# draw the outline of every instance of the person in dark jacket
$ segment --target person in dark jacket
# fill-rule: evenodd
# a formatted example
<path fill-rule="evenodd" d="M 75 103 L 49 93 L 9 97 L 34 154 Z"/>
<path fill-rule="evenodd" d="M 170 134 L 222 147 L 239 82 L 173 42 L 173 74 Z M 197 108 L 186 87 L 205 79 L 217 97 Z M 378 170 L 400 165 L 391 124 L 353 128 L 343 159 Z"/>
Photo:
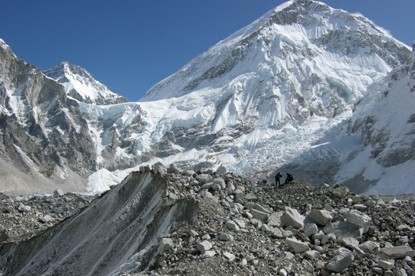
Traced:
<path fill-rule="evenodd" d="M 287 176 L 284 184 L 288 184 L 294 181 L 294 179 L 292 175 L 288 173 L 287 172 Z"/>
<path fill-rule="evenodd" d="M 279 171 L 275 176 L 275 188 L 278 188 L 281 184 L 280 179 L 282 176 L 282 175 Z"/>

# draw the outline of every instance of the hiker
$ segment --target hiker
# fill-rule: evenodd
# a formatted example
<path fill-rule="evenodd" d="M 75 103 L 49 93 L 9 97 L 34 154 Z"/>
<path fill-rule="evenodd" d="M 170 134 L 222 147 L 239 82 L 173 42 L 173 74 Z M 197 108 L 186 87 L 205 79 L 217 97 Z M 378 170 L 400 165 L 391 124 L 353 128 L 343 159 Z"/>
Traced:
<path fill-rule="evenodd" d="M 287 176 L 284 184 L 288 184 L 294 181 L 294 179 L 291 174 L 287 173 Z"/>
<path fill-rule="evenodd" d="M 279 171 L 275 176 L 275 188 L 278 188 L 281 184 L 280 179 L 282 176 L 282 175 Z"/>

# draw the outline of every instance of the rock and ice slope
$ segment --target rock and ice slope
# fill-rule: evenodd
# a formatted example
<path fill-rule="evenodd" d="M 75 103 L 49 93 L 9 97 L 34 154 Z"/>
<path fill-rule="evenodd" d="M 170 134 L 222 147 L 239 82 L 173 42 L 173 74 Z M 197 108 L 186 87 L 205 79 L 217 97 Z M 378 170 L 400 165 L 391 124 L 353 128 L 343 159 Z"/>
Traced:
<path fill-rule="evenodd" d="M 17 193 L 23 193 L 31 191 L 52 191 L 61 183 L 64 190 L 84 190 L 85 184 L 81 174 L 94 169 L 95 164 L 92 142 L 87 136 L 83 136 L 82 132 L 86 130 L 85 120 L 79 116 L 79 106 L 77 102 L 67 97 L 63 86 L 45 76 L 41 70 L 19 59 L 14 55 L 9 46 L 0 39 L 0 159 L 2 175 L 0 185 L 2 192 Z"/>
<path fill-rule="evenodd" d="M 353 135 L 358 134 L 362 137 L 363 148 L 353 154 L 349 160 L 343 164 L 337 176 L 337 182 L 360 183 L 361 187 L 354 187 L 360 191 L 365 190 L 369 193 L 392 194 L 415 194 L 415 187 L 413 180 L 415 176 L 415 120 L 415 51 L 413 51 L 406 64 L 390 73 L 382 82 L 369 88 L 371 95 L 365 97 L 356 105 L 354 114 L 350 120 L 348 134 Z"/>
<path fill-rule="evenodd" d="M 193 200 L 185 198 L 170 202 L 165 196 L 168 182 L 167 178 L 153 172 L 148 171 L 141 173 L 137 172 L 130 175 L 119 185 L 93 202 L 78 214 L 26 242 L 2 245 L 1 250 L 0 266 L 5 275 L 111 275 L 125 271 L 141 271 L 153 264 L 155 255 L 159 253 L 159 238 L 170 231 L 172 224 L 184 220 L 191 221 L 196 211 L 196 204 Z"/>

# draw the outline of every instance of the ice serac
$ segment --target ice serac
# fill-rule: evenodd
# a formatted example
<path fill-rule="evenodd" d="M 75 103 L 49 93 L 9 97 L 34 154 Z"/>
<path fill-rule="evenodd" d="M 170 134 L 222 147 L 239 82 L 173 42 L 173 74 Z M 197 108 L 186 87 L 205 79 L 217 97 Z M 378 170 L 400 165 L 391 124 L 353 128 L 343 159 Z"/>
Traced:
<path fill-rule="evenodd" d="M 184 198 L 173 202 L 167 202 L 165 196 L 168 180 L 157 174 L 148 171 L 142 173 L 136 172 L 131 174 L 119 185 L 95 200 L 78 214 L 61 223 L 55 227 L 32 239 L 18 244 L 3 244 L 0 248 L 1 255 L 0 262 L 3 273 L 17 275 L 112 275 L 145 270 L 153 264 L 155 257 L 159 252 L 159 239 L 169 231 L 172 224 L 182 221 L 192 221 L 197 210 L 196 202 Z"/>
<path fill-rule="evenodd" d="M 72 97 L 82 102 L 95 104 L 98 105 L 114 104 L 118 103 L 127 102 L 125 98 L 111 91 L 104 85 L 92 77 L 92 75 L 84 69 L 78 66 L 69 63 L 65 61 L 58 66 L 46 71 L 45 74 L 59 83 L 63 85 L 68 96 Z"/>

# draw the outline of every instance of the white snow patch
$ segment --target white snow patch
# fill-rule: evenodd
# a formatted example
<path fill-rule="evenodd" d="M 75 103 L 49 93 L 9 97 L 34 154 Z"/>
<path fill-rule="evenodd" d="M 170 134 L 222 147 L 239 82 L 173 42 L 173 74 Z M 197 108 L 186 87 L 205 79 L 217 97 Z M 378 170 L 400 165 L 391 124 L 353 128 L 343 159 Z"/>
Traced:
<path fill-rule="evenodd" d="M 92 174 L 88 177 L 87 190 L 88 193 L 93 194 L 99 194 L 110 189 L 111 187 L 120 183 L 121 179 L 106 169 L 100 169 Z"/>

